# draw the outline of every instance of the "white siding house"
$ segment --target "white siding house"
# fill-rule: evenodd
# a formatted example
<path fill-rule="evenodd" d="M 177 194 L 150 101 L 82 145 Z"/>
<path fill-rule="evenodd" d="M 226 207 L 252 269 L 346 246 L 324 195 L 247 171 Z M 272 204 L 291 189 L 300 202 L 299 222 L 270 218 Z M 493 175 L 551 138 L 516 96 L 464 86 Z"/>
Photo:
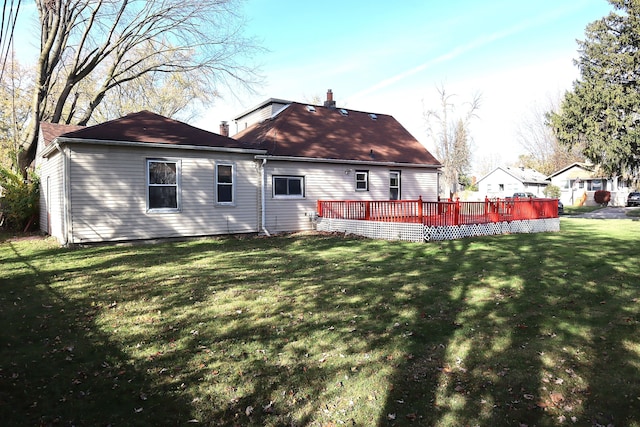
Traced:
<path fill-rule="evenodd" d="M 145 125 L 172 128 L 188 126 L 147 112 L 126 116 L 124 124 L 118 120 L 101 125 L 67 133 L 47 142 L 43 131 L 36 166 L 42 181 L 40 229 L 67 245 L 90 243 L 255 232 L 259 230 L 259 185 L 258 164 L 254 157 L 264 151 L 220 146 L 226 144 L 237 145 L 235 140 L 188 127 L 182 130 L 187 136 L 192 131 L 200 144 L 208 137 L 212 146 L 160 141 L 176 130 L 160 131 L 161 138 L 148 138 L 156 142 L 141 142 L 132 130 L 144 130 Z M 102 140 L 95 137 L 103 133 L 114 139 Z M 115 137 L 118 132 L 128 135 L 129 140 Z M 50 125 L 43 124 L 43 130 L 48 130 Z"/>
<path fill-rule="evenodd" d="M 544 197 L 543 191 L 549 183 L 546 176 L 535 170 L 522 167 L 498 167 L 477 181 L 478 192 L 481 197 L 496 198 L 512 197 L 514 193 L 520 192 L 531 193 L 536 197 Z"/>
<path fill-rule="evenodd" d="M 584 205 L 591 206 L 596 205 L 594 197 L 595 192 L 599 190 L 605 190 L 611 192 L 611 199 L 610 204 L 616 206 L 625 206 L 628 193 L 631 190 L 626 183 L 616 177 L 612 178 L 608 178 L 598 171 L 598 168 L 591 164 L 577 162 L 555 172 L 549 177 L 552 184 L 561 188 L 561 195 L 560 200 L 567 205 Z"/>
<path fill-rule="evenodd" d="M 248 128 L 231 138 L 210 132 L 146 111 L 90 127 L 72 127 L 42 123 L 35 165 L 42 181 L 40 228 L 66 245 L 243 233 L 303 231 L 313 229 L 318 200 L 344 200 L 437 199 L 439 162 L 391 116 L 336 109 L 332 106 L 314 106 L 271 99 L 235 120 Z"/>

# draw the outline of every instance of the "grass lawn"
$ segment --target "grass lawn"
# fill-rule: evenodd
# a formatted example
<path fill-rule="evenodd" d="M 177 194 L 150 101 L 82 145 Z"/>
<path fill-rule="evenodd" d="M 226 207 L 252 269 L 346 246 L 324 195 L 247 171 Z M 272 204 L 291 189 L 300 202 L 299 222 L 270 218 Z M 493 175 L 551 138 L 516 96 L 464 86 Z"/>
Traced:
<path fill-rule="evenodd" d="M 426 244 L 305 235 L 268 238 L 224 238 L 131 247 L 103 246 L 72 250 L 58 248 L 52 239 L 0 242 L 0 414 L 4 425 L 105 426 L 131 425 L 282 426 L 520 426 L 591 425 L 640 426 L 640 221 L 562 218 L 559 233 L 496 236 Z"/>
<path fill-rule="evenodd" d="M 579 206 L 565 205 L 564 208 L 564 215 L 577 215 L 591 212 L 596 211 L 603 208 L 600 206 Z"/>

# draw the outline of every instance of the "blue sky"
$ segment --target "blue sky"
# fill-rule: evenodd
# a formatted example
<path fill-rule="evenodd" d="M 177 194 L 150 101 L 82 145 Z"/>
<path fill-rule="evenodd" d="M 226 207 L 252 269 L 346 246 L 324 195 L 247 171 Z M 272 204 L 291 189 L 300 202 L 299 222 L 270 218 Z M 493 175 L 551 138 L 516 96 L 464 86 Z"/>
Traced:
<path fill-rule="evenodd" d="M 267 50 L 254 59 L 260 64 L 266 84 L 256 88 L 257 94 L 238 92 L 236 97 L 228 92 L 191 124 L 217 132 L 221 120 L 230 121 L 236 115 L 269 98 L 308 102 L 314 98 L 325 99 L 327 89 L 332 89 L 339 107 L 392 115 L 429 149 L 434 148 L 426 133 L 423 114 L 426 109 L 437 109 L 439 104 L 437 87 L 445 88 L 459 107 L 479 93 L 483 101 L 471 129 L 473 141 L 473 164 L 477 167 L 486 157 L 507 164 L 515 161 L 524 151 L 517 141 L 517 127 L 535 106 L 547 106 L 549 99 L 558 99 L 579 75 L 572 61 L 578 56 L 576 39 L 584 39 L 585 25 L 608 14 L 612 8 L 606 0 L 542 0 L 518 2 L 511 0 L 397 0 L 333 0 L 311 1 L 287 0 L 245 0 L 241 12 L 247 18 L 246 35 L 257 37 Z M 16 45 L 20 53 L 20 45 L 32 47 L 37 43 L 23 32 L 33 35 L 34 25 L 20 27 Z M 27 2 L 23 11 L 33 13 L 33 5 Z"/>
<path fill-rule="evenodd" d="M 425 146 L 432 148 L 423 120 L 424 109 L 437 109 L 439 101 L 437 87 L 443 87 L 460 107 L 477 93 L 482 95 L 482 105 L 471 128 L 475 163 L 488 156 L 507 162 L 515 161 L 523 151 L 517 141 L 517 127 L 523 117 L 531 114 L 532 105 L 546 105 L 549 99 L 558 98 L 579 75 L 572 61 L 578 57 L 576 39 L 584 39 L 585 25 L 608 14 L 612 7 L 604 0 L 538 0 L 534 2 L 454 0 L 445 1 L 419 0 L 386 1 L 328 0 L 314 2 L 273 0 L 248 0 L 242 8 L 248 20 L 247 34 L 257 36 L 269 51 L 258 57 L 266 82 L 255 95 L 241 95 L 239 100 L 227 95 L 194 124 L 217 132 L 220 120 L 227 120 L 270 97 L 305 102 L 317 96 L 324 100 L 327 89 L 332 89 L 338 106 L 350 109 L 394 115 Z"/>

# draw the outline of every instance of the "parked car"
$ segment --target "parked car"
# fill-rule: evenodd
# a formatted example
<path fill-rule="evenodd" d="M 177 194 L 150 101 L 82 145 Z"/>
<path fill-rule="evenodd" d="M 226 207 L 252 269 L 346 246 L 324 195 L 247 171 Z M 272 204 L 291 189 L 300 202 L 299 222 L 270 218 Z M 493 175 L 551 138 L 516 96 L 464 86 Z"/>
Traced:
<path fill-rule="evenodd" d="M 559 199 L 558 201 L 558 214 L 562 214 L 564 213 L 563 204 Z"/>
<path fill-rule="evenodd" d="M 628 207 L 635 206 L 640 206 L 640 192 L 636 191 L 634 191 L 629 193 L 627 200 L 626 206 Z"/>
<path fill-rule="evenodd" d="M 529 192 L 515 192 L 512 197 L 515 198 L 534 198 L 535 196 L 533 193 Z"/>

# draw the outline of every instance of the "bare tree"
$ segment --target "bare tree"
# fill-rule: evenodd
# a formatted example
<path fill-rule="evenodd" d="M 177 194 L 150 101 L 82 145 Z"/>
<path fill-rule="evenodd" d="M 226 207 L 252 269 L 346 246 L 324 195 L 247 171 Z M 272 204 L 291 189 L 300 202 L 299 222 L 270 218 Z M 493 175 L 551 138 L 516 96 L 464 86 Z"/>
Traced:
<path fill-rule="evenodd" d="M 21 167 L 26 168 L 34 157 L 40 120 L 62 123 L 87 124 L 109 92 L 151 75 L 180 74 L 191 80 L 207 84 L 209 94 L 215 94 L 218 86 L 238 83 L 248 90 L 258 79 L 254 68 L 243 64 L 238 60 L 255 52 L 258 48 L 254 41 L 242 36 L 243 23 L 237 12 L 237 0 L 36 0 L 41 30 L 41 48 L 36 67 L 36 88 L 33 98 L 33 111 L 24 151 L 21 156 Z"/>
<path fill-rule="evenodd" d="M 470 168 L 471 154 L 471 144 L 472 140 L 469 129 L 469 125 L 480 107 L 481 96 L 477 93 L 471 101 L 462 105 L 462 114 L 456 117 L 456 107 L 452 100 L 455 95 L 447 94 L 444 88 L 439 88 L 440 110 L 429 110 L 424 112 L 424 118 L 427 126 L 427 130 L 435 145 L 436 156 L 443 165 L 443 171 L 440 189 L 440 193 L 448 197 L 458 192 L 459 188 L 460 177 L 467 174 Z"/>
<path fill-rule="evenodd" d="M 0 77 L 0 166 L 16 171 L 18 170 L 17 158 L 20 148 L 21 139 L 20 130 L 24 128 L 30 116 L 30 104 L 28 94 L 32 93 L 33 87 L 33 74 L 30 68 L 23 66 L 12 57 L 8 61 L 4 71 Z"/>
<path fill-rule="evenodd" d="M 571 148 L 560 144 L 546 118 L 546 114 L 550 111 L 558 111 L 558 103 L 550 99 L 546 107 L 542 107 L 538 104 L 533 104 L 530 109 L 529 114 L 523 117 L 522 121 L 518 124 L 517 135 L 518 141 L 522 147 L 526 150 L 526 155 L 520 156 L 520 160 L 525 166 L 530 167 L 548 175 L 574 162 L 584 160 L 584 156 L 580 154 L 580 151 L 578 147 Z"/>

